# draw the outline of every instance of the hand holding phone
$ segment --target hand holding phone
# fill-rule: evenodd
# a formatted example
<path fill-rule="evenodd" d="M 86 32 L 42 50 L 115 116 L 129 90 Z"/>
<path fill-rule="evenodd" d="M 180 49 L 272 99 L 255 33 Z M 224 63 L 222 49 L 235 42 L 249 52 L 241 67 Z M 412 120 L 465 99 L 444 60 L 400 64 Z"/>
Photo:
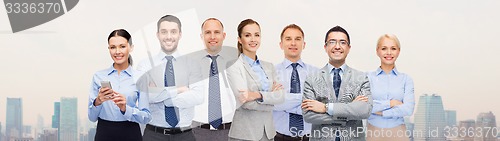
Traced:
<path fill-rule="evenodd" d="M 111 88 L 111 85 L 109 81 L 101 81 L 101 88 L 100 88 L 97 96 L 95 102 L 94 100 L 94 105 L 97 106 L 101 105 L 104 102 L 113 98 L 114 92 Z"/>
<path fill-rule="evenodd" d="M 112 90 L 112 86 L 110 82 L 111 81 L 101 81 L 101 87 L 104 88 L 108 88 Z M 116 94 L 107 94 L 105 95 L 109 97 L 107 98 L 114 98 L 112 97 L 118 95 Z"/>

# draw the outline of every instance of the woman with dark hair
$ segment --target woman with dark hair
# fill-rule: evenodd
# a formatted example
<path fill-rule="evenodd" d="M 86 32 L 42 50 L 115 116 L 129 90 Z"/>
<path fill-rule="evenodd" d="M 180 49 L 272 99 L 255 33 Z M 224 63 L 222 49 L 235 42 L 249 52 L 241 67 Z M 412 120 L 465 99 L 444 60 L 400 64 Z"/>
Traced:
<path fill-rule="evenodd" d="M 141 141 L 142 139 L 139 123 L 144 124 L 148 123 L 151 119 L 151 115 L 149 110 L 148 95 L 139 93 L 135 84 L 138 73 L 132 68 L 132 60 L 129 53 L 133 50 L 131 36 L 124 28 L 112 31 L 108 37 L 108 49 L 111 57 L 114 62 L 109 68 L 96 72 L 93 77 L 90 95 L 89 94 L 88 111 L 88 116 L 90 121 L 94 122 L 98 121 L 97 125 L 97 129 L 95 137 L 95 141 Z"/>
<path fill-rule="evenodd" d="M 227 73 L 231 88 L 237 99 L 237 103 L 240 107 L 236 109 L 229 133 L 229 140 L 260 140 L 262 141 L 273 140 L 276 133 L 273 121 L 272 112 L 275 104 L 281 103 L 284 101 L 283 86 L 277 83 L 277 75 L 273 64 L 259 60 L 256 54 L 257 50 L 260 46 L 261 33 L 259 24 L 255 21 L 251 19 L 245 19 L 238 26 L 238 42 L 239 58 L 234 62 L 228 62 L 232 65 L 227 69 Z"/>

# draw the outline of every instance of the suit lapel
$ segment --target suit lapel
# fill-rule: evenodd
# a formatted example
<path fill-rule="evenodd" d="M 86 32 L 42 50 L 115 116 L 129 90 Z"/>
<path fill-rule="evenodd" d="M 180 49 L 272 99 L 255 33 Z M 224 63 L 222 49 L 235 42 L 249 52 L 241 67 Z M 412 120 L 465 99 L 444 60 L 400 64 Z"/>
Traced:
<path fill-rule="evenodd" d="M 258 77 L 259 78 L 250 67 L 250 66 L 244 59 L 242 55 L 240 55 L 239 59 L 243 64 L 243 66 L 248 74 L 250 75 L 253 81 L 251 82 L 259 82 L 259 81 Z M 260 86 L 261 88 L 260 83 L 256 83 L 260 89 Z M 248 80 L 247 81 L 248 83 Z"/>
<path fill-rule="evenodd" d="M 341 84 L 339 92 L 339 97 L 344 97 L 345 93 L 345 89 L 347 88 L 349 80 L 350 80 L 351 76 L 352 76 L 350 67 L 346 65 L 345 69 L 343 73 L 342 79 L 341 80 Z"/>
<path fill-rule="evenodd" d="M 323 80 L 324 80 L 325 83 L 326 81 L 326 86 L 324 86 L 325 90 L 324 92 L 325 94 L 328 98 L 334 100 L 332 101 L 336 101 L 337 98 L 335 96 L 333 87 L 333 83 L 330 76 L 330 71 L 327 66 L 326 66 L 321 69 L 322 76 L 321 74 Z"/>
<path fill-rule="evenodd" d="M 261 65 L 264 71 L 266 76 L 270 82 L 271 85 L 268 85 L 271 87 L 268 89 L 272 90 L 272 87 L 275 80 L 274 81 L 274 76 L 272 74 L 272 68 L 270 67 L 275 67 L 271 65 L 267 65 L 267 63 L 265 63 L 261 62 Z"/>
<path fill-rule="evenodd" d="M 166 63 L 162 63 L 154 67 L 150 70 L 151 74 L 149 77 L 151 77 L 154 86 L 155 84 L 156 86 L 157 87 L 163 87 L 165 86 L 164 79 L 165 75 L 165 71 Z M 163 76 L 161 77 L 152 77 L 154 76 Z"/>
<path fill-rule="evenodd" d="M 209 78 L 211 65 L 210 59 L 204 59 L 208 57 L 204 57 L 200 59 L 202 65 L 201 68 L 202 78 Z"/>

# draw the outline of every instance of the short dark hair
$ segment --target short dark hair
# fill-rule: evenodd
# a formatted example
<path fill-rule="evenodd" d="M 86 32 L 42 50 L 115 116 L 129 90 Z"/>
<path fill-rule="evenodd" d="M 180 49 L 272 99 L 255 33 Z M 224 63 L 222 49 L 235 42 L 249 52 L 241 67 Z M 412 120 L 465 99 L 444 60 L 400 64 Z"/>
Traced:
<path fill-rule="evenodd" d="M 332 28 L 326 33 L 325 38 L 325 43 L 327 42 L 328 36 L 331 32 L 341 32 L 345 34 L 346 34 L 348 43 L 350 44 L 351 43 L 349 35 L 347 31 L 343 28 L 337 25 L 338 26 L 336 26 Z"/>
<path fill-rule="evenodd" d="M 215 18 L 209 18 L 207 19 L 202 23 L 201 27 L 202 29 L 204 25 L 207 21 L 212 20 L 214 20 L 219 22 L 221 25 L 223 29 L 224 27 L 222 23 L 219 19 Z"/>
<path fill-rule="evenodd" d="M 304 33 L 302 29 L 298 25 L 294 24 L 289 24 L 291 25 L 287 25 L 282 31 L 280 37 L 281 40 L 283 37 L 284 32 L 288 29 L 298 29 L 302 34 L 302 38 L 304 38 Z"/>
<path fill-rule="evenodd" d="M 174 22 L 178 24 L 179 32 L 182 32 L 181 26 L 182 27 L 180 20 L 176 16 L 170 15 L 166 15 L 162 17 L 158 20 L 157 25 L 157 32 L 159 32 L 160 24 L 165 21 L 172 22 Z"/>

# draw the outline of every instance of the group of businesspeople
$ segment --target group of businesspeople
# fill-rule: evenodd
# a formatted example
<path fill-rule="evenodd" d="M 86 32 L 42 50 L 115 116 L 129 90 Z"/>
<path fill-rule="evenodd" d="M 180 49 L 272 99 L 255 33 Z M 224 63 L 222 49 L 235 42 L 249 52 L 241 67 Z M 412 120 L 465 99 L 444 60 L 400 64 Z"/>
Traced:
<path fill-rule="evenodd" d="M 413 81 L 409 75 L 397 71 L 395 64 L 400 52 L 400 43 L 396 36 L 389 34 L 382 35 L 377 41 L 376 52 L 382 64 L 375 71 L 366 73 L 350 67 L 344 63 L 351 48 L 349 33 L 343 28 L 336 26 L 327 31 L 325 37 L 324 50 L 330 59 L 323 68 L 319 69 L 302 61 L 301 54 L 306 47 L 304 32 L 298 25 L 292 24 L 288 25 L 282 30 L 279 46 L 283 50 L 285 59 L 277 65 L 259 59 L 257 53 L 260 46 L 261 30 L 259 23 L 251 19 L 242 20 L 237 28 L 238 38 L 237 48 L 222 46 L 226 35 L 222 22 L 215 18 L 206 19 L 201 26 L 201 37 L 205 46 L 204 50 L 189 54 L 179 54 L 178 44 L 182 36 L 182 23 L 175 15 L 165 15 L 158 20 L 156 34 L 161 48 L 160 52 L 139 63 L 137 69 L 133 68 L 130 53 L 134 48 L 131 35 L 124 29 L 113 30 L 108 37 L 108 50 L 114 62 L 109 68 L 96 72 L 93 77 L 88 106 L 88 116 L 90 120 L 97 123 L 96 141 L 195 141 L 265 141 L 269 140 L 282 141 L 302 141 L 313 140 L 346 141 L 356 140 L 383 141 L 391 140 L 398 141 L 410 140 L 405 134 L 404 117 L 412 115 L 415 106 Z M 391 136 L 378 136 L 375 131 L 392 132 Z M 362 119 L 367 119 L 367 126 L 363 125 Z M 103 86 L 104 82 L 109 82 L 111 86 Z M 140 124 L 145 125 L 145 129 L 141 131 Z"/>

